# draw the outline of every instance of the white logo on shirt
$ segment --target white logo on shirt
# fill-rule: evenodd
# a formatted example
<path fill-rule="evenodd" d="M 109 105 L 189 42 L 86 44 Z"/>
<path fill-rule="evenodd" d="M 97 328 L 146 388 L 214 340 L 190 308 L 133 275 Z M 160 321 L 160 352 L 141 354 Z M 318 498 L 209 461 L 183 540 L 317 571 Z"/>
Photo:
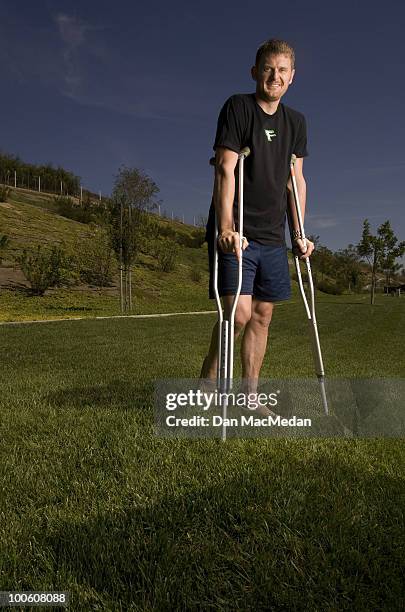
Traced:
<path fill-rule="evenodd" d="M 274 130 L 268 130 L 264 129 L 265 133 L 269 142 L 272 142 L 272 138 L 273 138 L 277 135 Z"/>

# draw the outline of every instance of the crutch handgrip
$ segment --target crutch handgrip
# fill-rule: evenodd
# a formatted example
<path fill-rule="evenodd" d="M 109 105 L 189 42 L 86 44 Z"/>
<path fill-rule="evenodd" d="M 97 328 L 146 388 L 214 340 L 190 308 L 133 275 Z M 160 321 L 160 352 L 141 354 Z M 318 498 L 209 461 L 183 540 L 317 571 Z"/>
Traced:
<path fill-rule="evenodd" d="M 245 158 L 249 156 L 251 152 L 249 147 L 244 147 L 240 152 L 238 155 L 238 160 L 242 159 L 240 158 Z M 209 161 L 209 165 L 214 166 L 216 165 L 216 159 L 215 157 L 211 157 Z"/>
<path fill-rule="evenodd" d="M 240 151 L 239 155 L 239 159 L 248 157 L 248 156 L 250 153 L 251 152 L 249 147 L 246 146 Z"/>

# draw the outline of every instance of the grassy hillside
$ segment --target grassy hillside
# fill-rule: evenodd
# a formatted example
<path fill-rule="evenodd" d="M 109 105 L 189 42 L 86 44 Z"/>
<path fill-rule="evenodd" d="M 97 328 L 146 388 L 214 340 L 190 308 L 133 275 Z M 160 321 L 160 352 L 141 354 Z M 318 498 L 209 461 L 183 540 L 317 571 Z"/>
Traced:
<path fill-rule="evenodd" d="M 90 226 L 63 217 L 56 213 L 51 196 L 25 190 L 13 190 L 8 202 L 0 204 L 0 233 L 10 236 L 10 245 L 2 252 L 3 262 L 0 268 L 0 281 L 2 288 L 0 295 L 0 321 L 57 318 L 71 316 L 102 316 L 120 313 L 118 266 L 112 287 L 102 290 L 86 285 L 64 289 L 49 289 L 44 297 L 32 297 L 27 295 L 24 278 L 14 262 L 15 256 L 25 248 L 32 248 L 38 245 L 64 244 L 68 250 L 74 250 L 76 244 L 90 236 Z M 196 248 L 180 246 L 177 268 L 171 273 L 160 272 L 153 257 L 141 254 L 133 269 L 133 313 L 167 312 L 212 309 L 213 305 L 207 298 L 208 269 L 206 247 Z M 174 229 L 179 240 L 185 242 L 191 238 L 195 228 L 164 219 L 159 219 L 160 224 Z M 199 282 L 192 281 L 192 271 L 195 267 L 200 270 L 201 278 Z"/>
<path fill-rule="evenodd" d="M 12 262 L 15 255 L 20 253 L 22 249 L 43 245 L 59 244 L 63 242 L 68 246 L 73 246 L 76 240 L 80 240 L 89 236 L 89 228 L 85 225 L 60 216 L 56 213 L 50 196 L 46 195 L 36 194 L 27 190 L 13 190 L 12 194 L 7 203 L 0 203 L 0 233 L 8 235 L 11 243 L 3 253 L 3 265 L 8 262 Z"/>

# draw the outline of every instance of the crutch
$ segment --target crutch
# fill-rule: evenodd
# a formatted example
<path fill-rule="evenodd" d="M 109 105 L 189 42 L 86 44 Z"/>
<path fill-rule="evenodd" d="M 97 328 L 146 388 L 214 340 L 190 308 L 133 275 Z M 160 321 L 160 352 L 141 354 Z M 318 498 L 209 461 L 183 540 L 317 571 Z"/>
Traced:
<path fill-rule="evenodd" d="M 238 230 L 240 242 L 240 257 L 238 263 L 238 282 L 231 309 L 228 320 L 224 318 L 224 313 L 221 302 L 218 289 L 218 226 L 217 215 L 215 214 L 214 264 L 213 279 L 214 291 L 218 314 L 218 352 L 217 385 L 219 392 L 225 394 L 223 399 L 221 395 L 222 413 L 222 440 L 226 441 L 226 424 L 228 401 L 227 395 L 233 387 L 233 380 L 234 342 L 234 321 L 236 309 L 242 285 L 242 268 L 243 218 L 243 192 L 244 160 L 250 153 L 250 149 L 246 147 L 238 154 Z M 210 164 L 215 166 L 215 158 L 211 158 Z"/>
<path fill-rule="evenodd" d="M 320 385 L 323 406 L 326 416 L 329 412 L 325 386 L 325 374 L 315 312 L 315 295 L 310 261 L 309 258 L 305 258 L 310 298 L 310 305 L 308 302 L 302 279 L 299 255 L 295 255 L 294 259 L 298 282 L 301 295 L 309 322 L 313 353 L 316 372 Z M 306 239 L 301 211 L 295 174 L 294 165 L 296 160 L 296 156 L 292 155 L 290 166 L 290 172 L 293 191 L 293 196 L 301 237 L 305 244 Z M 292 245 L 294 246 L 293 232 L 294 229 L 290 212 L 288 215 Z"/>

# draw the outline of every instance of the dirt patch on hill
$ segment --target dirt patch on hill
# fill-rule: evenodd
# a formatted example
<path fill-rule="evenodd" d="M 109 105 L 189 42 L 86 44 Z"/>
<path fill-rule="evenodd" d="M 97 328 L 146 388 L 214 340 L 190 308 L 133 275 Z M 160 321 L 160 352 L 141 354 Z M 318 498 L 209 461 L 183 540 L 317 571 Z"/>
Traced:
<path fill-rule="evenodd" d="M 13 210 L 13 211 L 15 214 L 22 215 L 22 212 L 16 209 L 12 204 L 4 202 L 2 202 L 1 204 L 0 202 L 0 207 Z"/>
<path fill-rule="evenodd" d="M 0 266 L 0 288 L 7 289 L 18 289 L 25 288 L 29 287 L 29 284 L 21 271 L 18 267 L 8 266 Z"/>

